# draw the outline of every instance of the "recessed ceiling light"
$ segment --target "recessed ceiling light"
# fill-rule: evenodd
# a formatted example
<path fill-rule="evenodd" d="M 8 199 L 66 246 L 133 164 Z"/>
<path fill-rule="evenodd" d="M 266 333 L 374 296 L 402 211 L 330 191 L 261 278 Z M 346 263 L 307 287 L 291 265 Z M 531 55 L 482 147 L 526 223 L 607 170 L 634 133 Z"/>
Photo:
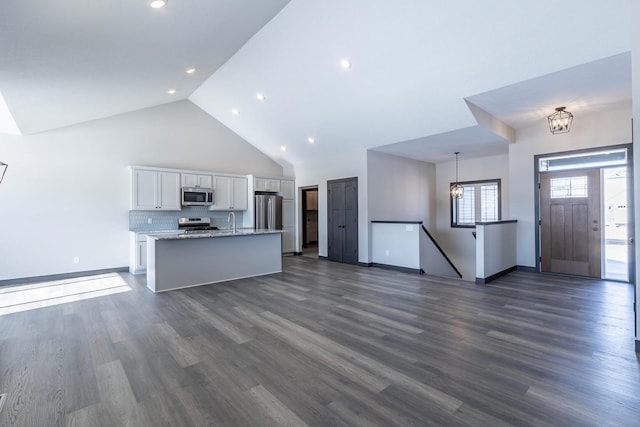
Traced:
<path fill-rule="evenodd" d="M 351 63 L 348 59 L 343 59 L 340 61 L 340 65 L 343 69 L 347 69 L 351 68 L 352 64 Z"/>
<path fill-rule="evenodd" d="M 264 94 L 263 94 L 259 92 L 257 93 L 256 94 L 256 98 L 261 101 L 264 101 L 265 99 L 265 98 Z"/>
<path fill-rule="evenodd" d="M 288 149 L 284 146 L 281 146 L 280 149 L 281 151 L 286 152 L 287 150 Z"/>
<path fill-rule="evenodd" d="M 308 140 L 308 141 L 310 144 L 314 144 L 315 143 L 315 139 L 313 137 L 309 137 Z"/>
<path fill-rule="evenodd" d="M 239 115 L 239 110 L 236 108 L 232 108 L 232 110 L 231 110 L 233 115 Z"/>
<path fill-rule="evenodd" d="M 188 74 L 192 74 L 197 70 L 194 68 L 190 68 L 185 71 Z"/>
<path fill-rule="evenodd" d="M 176 92 L 176 90 L 175 89 L 171 89 L 166 92 L 169 94 L 175 94 Z"/>
<path fill-rule="evenodd" d="M 168 2 L 168 0 L 149 0 L 148 3 L 149 7 L 156 9 L 158 9 L 164 7 Z"/>

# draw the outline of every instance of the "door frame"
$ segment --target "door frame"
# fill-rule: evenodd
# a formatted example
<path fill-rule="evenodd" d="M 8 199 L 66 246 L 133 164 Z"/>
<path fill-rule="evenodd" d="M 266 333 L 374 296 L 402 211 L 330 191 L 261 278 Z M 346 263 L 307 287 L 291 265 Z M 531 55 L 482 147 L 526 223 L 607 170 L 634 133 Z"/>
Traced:
<path fill-rule="evenodd" d="M 635 205 L 633 197 L 633 177 L 634 173 L 633 162 L 633 144 L 629 143 L 583 149 L 540 154 L 534 155 L 534 187 L 535 219 L 534 225 L 535 229 L 535 271 L 541 273 L 541 259 L 540 206 L 540 180 L 539 159 L 547 157 L 580 154 L 592 152 L 600 152 L 608 150 L 623 149 L 627 149 L 627 175 L 628 183 L 627 190 L 628 214 L 631 220 L 630 224 L 633 224 Z M 635 243 L 631 241 L 629 252 L 629 283 L 634 283 L 635 279 Z M 628 237 L 633 238 L 635 225 L 632 225 L 627 231 Z M 601 196 L 600 208 L 603 209 Z M 593 167 L 585 167 L 584 169 L 593 169 Z M 579 171 L 580 167 L 572 170 Z M 556 274 L 554 273 L 544 273 L 547 274 Z M 602 254 L 605 253 L 603 249 Z"/>
<path fill-rule="evenodd" d="M 316 186 L 310 186 L 301 188 L 301 218 L 302 222 L 301 231 L 302 241 L 300 246 L 302 249 L 307 248 L 307 231 L 306 227 L 307 221 L 307 193 L 311 191 L 319 192 L 317 184 Z M 315 243 L 318 244 L 318 242 Z"/>

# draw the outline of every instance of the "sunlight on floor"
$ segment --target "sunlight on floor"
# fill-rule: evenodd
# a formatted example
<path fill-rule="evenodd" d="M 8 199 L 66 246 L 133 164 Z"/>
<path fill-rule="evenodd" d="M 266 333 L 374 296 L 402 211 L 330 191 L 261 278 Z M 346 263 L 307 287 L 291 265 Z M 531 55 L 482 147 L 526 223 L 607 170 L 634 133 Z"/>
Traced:
<path fill-rule="evenodd" d="M 51 306 L 98 297 L 130 291 L 131 287 L 116 273 L 88 276 L 70 279 L 4 287 L 0 287 L 0 316 L 13 313 Z"/>

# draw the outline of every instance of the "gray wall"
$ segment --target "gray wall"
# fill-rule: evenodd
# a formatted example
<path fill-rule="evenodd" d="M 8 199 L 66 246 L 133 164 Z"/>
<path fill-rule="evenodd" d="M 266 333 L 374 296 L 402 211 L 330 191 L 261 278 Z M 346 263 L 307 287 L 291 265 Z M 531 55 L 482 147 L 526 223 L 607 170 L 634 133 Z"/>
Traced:
<path fill-rule="evenodd" d="M 435 206 L 434 202 L 435 182 L 435 164 L 404 158 L 369 150 L 367 154 L 368 198 L 369 216 L 371 220 L 414 221 L 423 221 L 428 230 L 435 225 Z"/>
<path fill-rule="evenodd" d="M 3 243 L 0 247 L 0 280 L 126 266 L 128 262 L 129 197 L 130 189 L 128 165 L 142 165 L 232 173 L 281 176 L 283 168 L 187 100 L 24 137 L 0 135 L 0 159 L 10 165 L 0 189 L 0 234 Z M 80 263 L 73 263 L 73 257 L 79 257 Z"/>

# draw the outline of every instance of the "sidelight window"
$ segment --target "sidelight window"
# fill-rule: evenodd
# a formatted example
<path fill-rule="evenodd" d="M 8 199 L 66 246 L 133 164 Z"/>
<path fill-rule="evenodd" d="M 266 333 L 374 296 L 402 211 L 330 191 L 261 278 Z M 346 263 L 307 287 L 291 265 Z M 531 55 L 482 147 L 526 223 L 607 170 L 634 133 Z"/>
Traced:
<path fill-rule="evenodd" d="M 496 221 L 501 219 L 500 194 L 501 179 L 499 179 L 481 181 L 463 182 L 458 183 L 463 187 L 463 196 L 458 199 L 450 198 L 451 204 L 451 227 L 475 227 L 476 222 L 481 222 Z"/>

